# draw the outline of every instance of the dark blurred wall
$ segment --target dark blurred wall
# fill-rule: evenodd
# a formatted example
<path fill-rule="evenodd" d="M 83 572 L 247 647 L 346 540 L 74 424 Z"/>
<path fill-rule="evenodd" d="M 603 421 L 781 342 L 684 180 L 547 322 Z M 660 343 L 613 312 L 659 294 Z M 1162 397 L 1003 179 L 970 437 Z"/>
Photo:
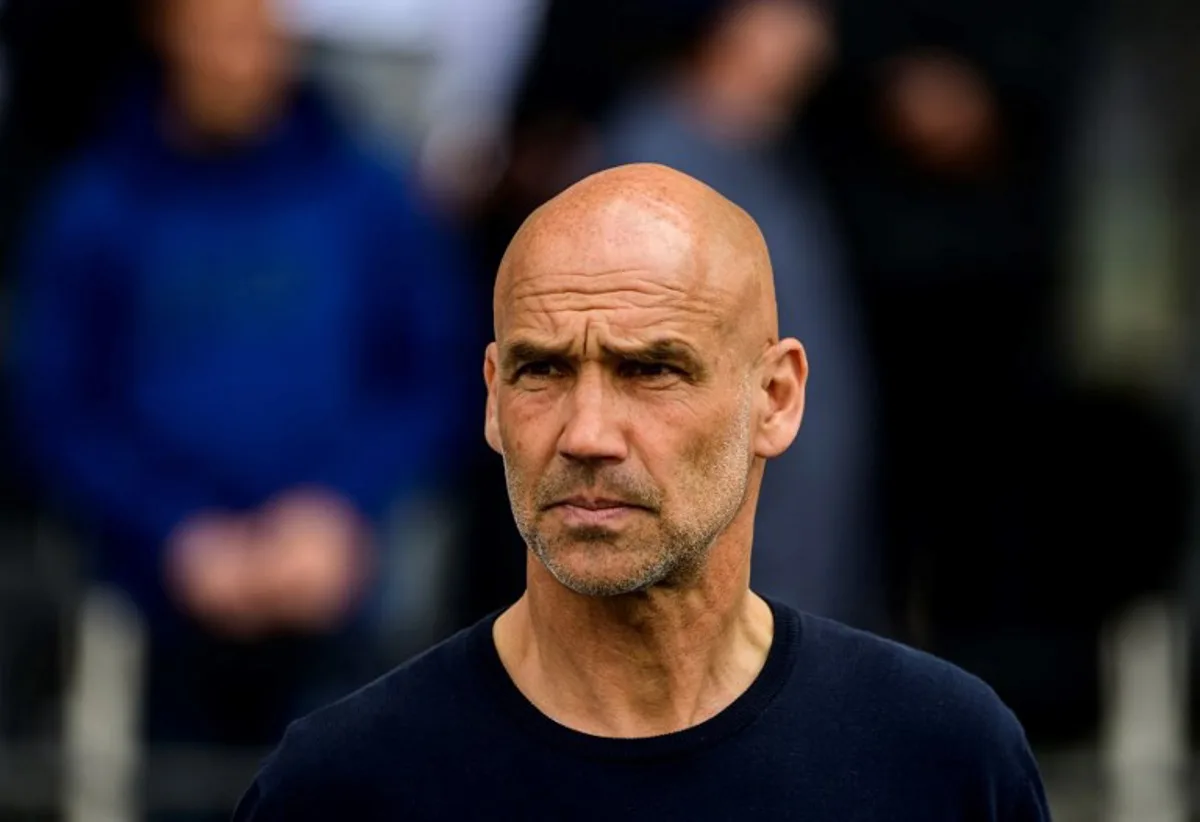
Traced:
<path fill-rule="evenodd" d="M 111 100 L 111 86 L 137 54 L 136 0 L 106 0 L 103 4 L 86 0 L 7 0 L 0 9 L 0 31 L 8 61 L 8 101 L 0 121 L 0 251 L 7 259 L 18 217 L 30 193 L 53 164 L 78 145 Z"/>

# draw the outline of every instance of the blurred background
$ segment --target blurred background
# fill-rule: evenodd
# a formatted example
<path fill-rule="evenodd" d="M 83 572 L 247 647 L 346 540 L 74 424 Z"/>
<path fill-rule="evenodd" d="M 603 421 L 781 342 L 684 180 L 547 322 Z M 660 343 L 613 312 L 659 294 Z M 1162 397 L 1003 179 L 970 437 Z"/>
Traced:
<path fill-rule="evenodd" d="M 223 820 L 286 724 L 515 598 L 523 587 L 523 548 L 510 519 L 500 460 L 483 445 L 480 355 L 490 336 L 490 283 L 507 239 L 531 210 L 585 174 L 616 162 L 662 161 L 711 183 L 759 220 L 774 258 L 783 331 L 804 341 L 813 367 L 805 423 L 796 447 L 769 467 L 755 547 L 754 587 L 781 600 L 933 651 L 984 677 L 1022 718 L 1042 764 L 1057 820 L 1200 820 L 1200 500 L 1193 478 L 1200 456 L 1200 373 L 1195 326 L 1200 268 L 1200 6 L 1179 0 L 226 0 L 0 0 L 0 820 Z"/>

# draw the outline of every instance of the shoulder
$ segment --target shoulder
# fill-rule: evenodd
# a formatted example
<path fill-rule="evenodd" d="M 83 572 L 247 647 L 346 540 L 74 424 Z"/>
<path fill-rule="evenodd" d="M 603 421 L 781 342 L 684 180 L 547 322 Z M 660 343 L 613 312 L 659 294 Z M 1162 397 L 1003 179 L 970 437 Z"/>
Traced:
<path fill-rule="evenodd" d="M 393 774 L 420 772 L 420 760 L 436 758 L 438 742 L 452 743 L 467 732 L 478 713 L 478 698 L 470 661 L 472 640 L 491 623 L 481 623 L 454 636 L 353 693 L 292 723 L 278 747 L 265 761 L 241 803 L 236 820 L 293 820 L 338 818 L 353 811 L 352 802 L 371 802 L 371 797 Z"/>
<path fill-rule="evenodd" d="M 888 706 L 903 702 L 907 709 L 903 714 L 921 722 L 1003 730 L 1019 727 L 1015 717 L 988 684 L 978 677 L 943 659 L 897 642 L 826 619 L 806 614 L 801 616 L 804 663 L 812 668 L 815 675 L 828 679 L 831 685 L 858 695 L 861 701 L 875 701 Z"/>
<path fill-rule="evenodd" d="M 962 792 L 963 801 L 975 807 L 980 819 L 1041 819 L 1046 805 L 1040 775 L 1021 723 L 991 687 L 980 678 L 943 659 L 905 645 L 806 614 L 802 618 L 803 664 L 811 666 L 820 686 L 840 702 L 843 723 L 861 729 L 880 753 L 909 759 L 905 766 L 938 775 L 943 784 L 955 783 Z M 1012 809 L 1022 808 L 1018 817 Z"/>

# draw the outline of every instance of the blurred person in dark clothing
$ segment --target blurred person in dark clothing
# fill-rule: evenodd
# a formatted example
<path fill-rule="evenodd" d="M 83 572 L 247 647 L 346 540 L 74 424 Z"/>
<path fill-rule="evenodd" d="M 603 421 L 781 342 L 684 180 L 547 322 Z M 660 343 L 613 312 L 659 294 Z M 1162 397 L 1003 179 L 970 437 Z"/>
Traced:
<path fill-rule="evenodd" d="M 819 80 L 833 52 L 832 32 L 826 10 L 810 0 L 706 0 L 681 11 L 680 28 L 696 32 L 695 40 L 681 45 L 662 73 L 618 103 L 603 132 L 603 166 L 645 161 L 663 163 L 689 174 L 728 194 L 755 218 L 767 239 L 776 273 L 781 328 L 801 338 L 816 363 L 807 394 L 802 446 L 779 457 L 769 468 L 756 521 L 752 576 L 759 590 L 793 606 L 855 624 L 879 627 L 882 609 L 872 570 L 875 563 L 870 503 L 873 448 L 869 393 L 870 378 L 854 298 L 841 266 L 842 251 L 833 232 L 822 195 L 804 158 L 786 157 L 780 141 L 797 106 Z"/>
<path fill-rule="evenodd" d="M 1073 581 L 1088 563 L 1081 532 L 1068 527 L 1062 495 L 1079 481 L 1058 440 L 1081 429 L 1080 407 L 1067 409 L 1055 337 L 1067 209 L 1065 195 L 1079 81 L 1087 67 L 1090 0 L 987 0 L 971 3 L 905 0 L 859 0 L 838 5 L 840 63 L 800 123 L 830 191 L 866 315 L 878 382 L 883 439 L 886 552 L 893 613 L 905 637 L 930 645 L 990 680 L 1028 722 L 1032 732 L 1076 733 L 1095 719 L 1094 610 Z M 1037 654 L 1056 660 L 1062 694 L 1084 693 L 1065 708 L 1045 679 Z"/>
<path fill-rule="evenodd" d="M 266 0 L 157 0 L 148 11 L 163 71 L 138 79 L 109 125 L 56 180 L 38 211 L 23 251 L 16 346 L 17 408 L 26 441 L 49 492 L 98 536 L 97 572 L 127 591 L 146 614 L 151 640 L 145 728 L 151 743 L 258 745 L 273 741 L 325 674 L 357 679 L 363 672 L 344 658 L 333 664 L 326 652 L 351 649 L 369 622 L 377 526 L 393 503 L 437 481 L 452 464 L 465 384 L 456 355 L 470 349 L 472 303 L 452 237 L 412 185 L 362 149 L 293 70 L 293 45 L 281 32 Z"/>

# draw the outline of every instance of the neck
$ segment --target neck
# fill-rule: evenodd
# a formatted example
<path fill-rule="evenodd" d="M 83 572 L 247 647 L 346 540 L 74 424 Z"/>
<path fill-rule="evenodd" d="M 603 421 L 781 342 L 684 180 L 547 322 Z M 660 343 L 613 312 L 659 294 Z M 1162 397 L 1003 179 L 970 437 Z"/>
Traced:
<path fill-rule="evenodd" d="M 499 655 L 515 684 L 535 706 L 555 721 L 581 732 L 610 737 L 645 737 L 675 732 L 703 722 L 727 707 L 750 686 L 765 662 L 774 630 L 769 605 L 749 591 L 749 528 L 736 528 L 736 521 L 711 550 L 704 573 L 685 584 L 656 586 L 645 591 L 616 597 L 588 597 L 573 592 L 555 581 L 536 559 L 531 558 L 526 595 L 497 620 L 494 635 Z"/>

